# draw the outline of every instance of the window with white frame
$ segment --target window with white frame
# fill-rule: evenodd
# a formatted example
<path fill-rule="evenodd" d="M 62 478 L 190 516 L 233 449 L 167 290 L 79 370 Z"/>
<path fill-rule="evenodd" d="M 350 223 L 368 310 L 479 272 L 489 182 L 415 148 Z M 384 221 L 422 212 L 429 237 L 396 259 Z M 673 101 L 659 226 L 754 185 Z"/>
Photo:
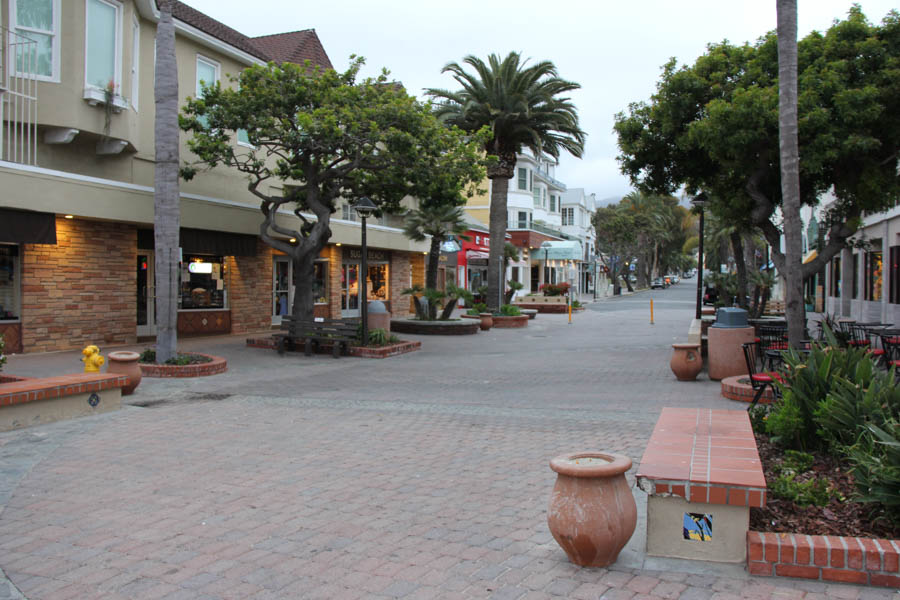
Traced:
<path fill-rule="evenodd" d="M 567 207 L 562 209 L 562 226 L 569 226 L 574 225 L 574 207 Z"/>
<path fill-rule="evenodd" d="M 534 207 L 540 208 L 541 206 L 541 200 L 540 189 L 538 188 L 533 190 L 533 201 Z"/>
<path fill-rule="evenodd" d="M 219 79 L 219 64 L 213 60 L 198 55 L 196 62 L 196 98 L 202 98 L 204 94 L 203 88 L 215 85 Z M 208 123 L 208 117 L 204 115 L 199 119 L 205 128 Z"/>
<path fill-rule="evenodd" d="M 547 201 L 546 196 L 546 188 L 541 188 L 541 206 L 546 208 Z"/>
<path fill-rule="evenodd" d="M 60 0 L 10 0 L 10 26 L 15 32 L 36 42 L 34 45 L 18 45 L 16 55 L 16 70 L 21 73 L 33 73 L 41 80 L 59 82 L 59 62 Z"/>
<path fill-rule="evenodd" d="M 517 228 L 522 229 L 528 229 L 528 215 L 527 211 L 518 211 Z"/>
<path fill-rule="evenodd" d="M 343 220 L 352 221 L 356 221 L 356 212 L 353 208 L 349 203 L 343 203 L 341 206 Z"/>
<path fill-rule="evenodd" d="M 550 196 L 550 202 L 549 211 L 551 212 L 555 212 L 556 210 L 556 196 L 552 194 Z"/>
<path fill-rule="evenodd" d="M 131 80 L 131 104 L 134 110 L 138 111 L 139 81 L 140 38 L 140 25 L 137 17 L 134 17 L 132 25 L 132 57 Z"/>
<path fill-rule="evenodd" d="M 528 176 L 527 178 L 528 173 L 526 168 L 518 168 L 518 190 L 527 190 L 527 184 Z"/>
<path fill-rule="evenodd" d="M 106 0 L 86 0 L 85 71 L 85 86 L 105 90 L 112 87 L 115 94 L 120 94 L 121 75 L 122 37 L 121 31 L 122 7 L 119 2 Z"/>

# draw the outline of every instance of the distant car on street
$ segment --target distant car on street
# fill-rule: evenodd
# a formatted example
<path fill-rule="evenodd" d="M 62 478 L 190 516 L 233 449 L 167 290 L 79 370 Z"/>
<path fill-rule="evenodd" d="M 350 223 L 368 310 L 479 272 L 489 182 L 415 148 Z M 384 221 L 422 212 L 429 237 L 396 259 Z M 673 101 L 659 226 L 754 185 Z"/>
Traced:
<path fill-rule="evenodd" d="M 673 275 L 666 275 L 666 278 L 669 278 L 671 283 L 675 284 L 679 283 L 680 279 L 677 275 L 671 274 Z"/>
<path fill-rule="evenodd" d="M 651 285 L 651 289 L 663 289 L 666 287 L 664 282 L 662 278 L 656 278 L 652 280 Z"/>

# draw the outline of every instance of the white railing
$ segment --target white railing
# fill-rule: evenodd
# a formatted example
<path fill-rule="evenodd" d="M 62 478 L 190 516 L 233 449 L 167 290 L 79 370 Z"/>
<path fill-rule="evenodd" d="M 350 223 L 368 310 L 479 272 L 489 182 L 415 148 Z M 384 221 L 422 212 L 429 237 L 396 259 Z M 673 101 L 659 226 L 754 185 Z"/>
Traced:
<path fill-rule="evenodd" d="M 0 125 L 0 160 L 31 165 L 37 164 L 37 80 L 36 75 L 37 45 L 35 41 L 0 26 L 0 34 L 2 38 L 0 46 Z"/>

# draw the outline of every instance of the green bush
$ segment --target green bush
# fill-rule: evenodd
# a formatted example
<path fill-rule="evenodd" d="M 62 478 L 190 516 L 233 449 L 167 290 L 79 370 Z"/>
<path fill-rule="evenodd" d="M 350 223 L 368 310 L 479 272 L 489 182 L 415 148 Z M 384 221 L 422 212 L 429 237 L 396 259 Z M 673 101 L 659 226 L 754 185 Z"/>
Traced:
<path fill-rule="evenodd" d="M 811 505 L 824 506 L 828 504 L 833 494 L 828 481 L 824 478 L 812 477 L 805 480 L 797 480 L 800 476 L 806 474 L 812 466 L 815 457 L 807 453 L 787 450 L 781 464 L 775 468 L 777 475 L 771 487 L 772 494 L 776 497 L 790 500 L 801 506 L 807 506 Z"/>
<path fill-rule="evenodd" d="M 488 308 L 487 304 L 483 303 L 475 303 L 473 307 L 467 310 L 467 315 L 477 316 L 481 313 L 488 312 Z"/>
<path fill-rule="evenodd" d="M 900 419 L 893 417 L 886 422 L 884 428 L 868 425 L 865 432 L 854 446 L 848 449 L 849 457 L 853 465 L 852 472 L 861 501 L 881 503 L 885 508 L 888 518 L 896 524 L 900 524 Z"/>
<path fill-rule="evenodd" d="M 390 337 L 387 331 L 382 328 L 376 328 L 368 331 L 368 346 L 383 346 L 388 345 Z"/>
<path fill-rule="evenodd" d="M 503 304 L 500 308 L 499 314 L 503 316 L 518 316 L 522 315 L 521 310 L 518 306 L 507 304 Z"/>

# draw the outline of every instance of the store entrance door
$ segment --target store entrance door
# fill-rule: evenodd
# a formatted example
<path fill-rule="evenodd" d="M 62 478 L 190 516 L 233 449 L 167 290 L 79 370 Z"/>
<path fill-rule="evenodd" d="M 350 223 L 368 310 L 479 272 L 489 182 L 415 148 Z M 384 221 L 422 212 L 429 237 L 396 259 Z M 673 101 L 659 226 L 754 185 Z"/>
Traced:
<path fill-rule="evenodd" d="M 156 336 L 155 307 L 154 253 L 150 251 L 139 251 L 137 256 L 137 337 Z"/>
<path fill-rule="evenodd" d="M 283 315 L 291 313 L 293 300 L 292 277 L 292 265 L 289 257 L 275 256 L 273 263 L 273 285 L 272 320 L 272 325 L 280 325 Z"/>
<path fill-rule="evenodd" d="M 359 300 L 359 283 L 358 279 L 359 269 L 359 265 L 355 263 L 343 263 L 341 271 L 341 317 L 344 318 L 360 317 Z"/>

